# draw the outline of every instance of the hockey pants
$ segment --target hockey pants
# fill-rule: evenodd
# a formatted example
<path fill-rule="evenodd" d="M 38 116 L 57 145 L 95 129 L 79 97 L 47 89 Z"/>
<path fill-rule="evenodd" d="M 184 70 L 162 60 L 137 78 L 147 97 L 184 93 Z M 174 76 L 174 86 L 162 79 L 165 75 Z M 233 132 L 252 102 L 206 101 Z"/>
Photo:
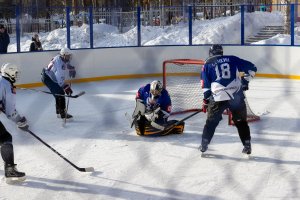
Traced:
<path fill-rule="evenodd" d="M 48 87 L 51 92 L 51 93 L 55 94 L 59 94 L 64 95 L 65 93 L 63 89 L 55 82 L 43 71 L 42 74 L 42 82 Z M 62 96 L 53 95 L 55 99 L 56 103 L 56 114 L 63 114 L 65 113 L 66 103 L 65 98 L 66 97 Z"/>
<path fill-rule="evenodd" d="M 250 131 L 247 121 L 247 113 L 246 104 L 244 100 L 244 96 L 240 95 L 242 96 L 236 96 L 235 99 L 226 101 L 215 102 L 211 100 L 208 106 L 208 111 L 206 123 L 204 127 L 202 138 L 202 142 L 204 139 L 207 140 L 209 144 L 215 132 L 215 130 L 219 123 L 222 119 L 222 115 L 225 110 L 228 109 L 232 112 L 232 119 L 234 122 L 238 131 L 239 136 L 244 146 L 245 139 L 246 140 L 251 140 Z"/>
<path fill-rule="evenodd" d="M 12 137 L 11 135 L 6 129 L 2 123 L 1 121 L 0 123 L 0 138 L 1 156 L 5 164 L 14 164 L 14 155 L 12 141 Z"/>

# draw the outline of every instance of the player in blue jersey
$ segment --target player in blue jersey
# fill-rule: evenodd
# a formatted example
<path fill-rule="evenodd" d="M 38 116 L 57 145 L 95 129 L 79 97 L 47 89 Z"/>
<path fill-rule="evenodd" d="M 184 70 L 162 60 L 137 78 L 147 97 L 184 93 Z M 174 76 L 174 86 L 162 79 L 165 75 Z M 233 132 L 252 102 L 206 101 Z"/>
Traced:
<path fill-rule="evenodd" d="M 245 98 L 243 91 L 248 89 L 248 82 L 254 77 L 257 70 L 254 64 L 250 62 L 231 55 L 223 55 L 223 49 L 221 45 L 212 45 L 209 51 L 209 57 L 206 61 L 202 69 L 202 86 L 204 95 L 203 104 L 203 111 L 208 113 L 206 123 L 203 130 L 201 146 L 199 148 L 201 152 L 205 152 L 208 148 L 208 144 L 210 143 L 216 128 L 222 118 L 222 114 L 226 108 L 232 112 L 232 118 L 238 131 L 241 141 L 244 146 L 242 153 L 251 154 L 251 140 L 250 131 L 247 120 L 247 112 Z"/>
<path fill-rule="evenodd" d="M 144 86 L 139 89 L 136 95 L 136 107 L 134 111 L 132 116 L 136 131 L 137 134 L 143 136 L 162 136 L 172 134 L 182 134 L 184 127 L 184 122 L 183 122 L 173 128 L 173 124 L 179 121 L 173 120 L 168 121 L 168 117 L 170 116 L 171 110 L 171 100 L 169 95 L 166 89 L 164 89 L 162 83 L 156 80 Z M 172 130 L 168 129 L 172 126 Z"/>

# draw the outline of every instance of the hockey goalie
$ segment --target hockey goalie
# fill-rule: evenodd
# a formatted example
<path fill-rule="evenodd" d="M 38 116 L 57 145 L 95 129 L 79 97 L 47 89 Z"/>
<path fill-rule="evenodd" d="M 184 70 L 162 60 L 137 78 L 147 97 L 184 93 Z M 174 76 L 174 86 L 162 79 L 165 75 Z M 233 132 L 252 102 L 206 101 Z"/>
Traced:
<path fill-rule="evenodd" d="M 135 127 L 137 135 L 144 136 L 163 136 L 173 134 L 182 134 L 184 129 L 184 122 L 179 123 L 175 125 L 178 121 L 176 120 L 168 120 L 171 112 L 171 100 L 167 90 L 163 88 L 162 82 L 156 80 L 140 88 L 139 89 L 136 95 L 136 106 L 134 111 L 132 115 L 133 122 L 132 123 Z"/>

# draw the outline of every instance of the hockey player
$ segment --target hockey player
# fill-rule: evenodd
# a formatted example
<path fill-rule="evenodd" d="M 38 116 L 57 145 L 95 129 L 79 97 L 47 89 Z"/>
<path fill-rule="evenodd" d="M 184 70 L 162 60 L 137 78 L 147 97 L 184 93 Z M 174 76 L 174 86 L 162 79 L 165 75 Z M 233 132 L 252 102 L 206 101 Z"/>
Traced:
<path fill-rule="evenodd" d="M 62 48 L 59 55 L 55 56 L 51 61 L 46 68 L 43 69 L 42 74 L 42 81 L 49 89 L 53 95 L 55 99 L 56 103 L 56 113 L 58 118 L 63 118 L 69 119 L 73 118 L 73 116 L 67 113 L 66 110 L 66 101 L 64 96 L 65 94 L 70 95 L 73 93 L 70 84 L 66 83 L 65 80 L 65 72 L 67 68 L 69 71 L 69 77 L 71 78 L 75 78 L 76 74 L 75 68 L 74 67 L 70 65 L 72 54 L 71 50 L 67 48 Z"/>
<path fill-rule="evenodd" d="M 16 123 L 18 127 L 22 129 L 24 128 L 28 128 L 27 119 L 23 116 L 22 118 L 15 108 L 16 103 L 16 92 L 14 84 L 16 81 L 18 74 L 18 69 L 16 65 L 9 63 L 5 63 L 7 64 L 2 65 L 1 69 L 0 84 L 0 101 L 1 111 L 10 119 Z M 20 172 L 16 169 L 16 165 L 14 161 L 14 154 L 11 134 L 7 131 L 3 124 L 0 121 L 0 139 L 1 155 L 4 162 L 5 176 L 8 182 L 11 181 L 24 181 L 26 178 L 24 172 Z"/>
<path fill-rule="evenodd" d="M 231 55 L 223 55 L 223 49 L 221 45 L 212 45 L 209 50 L 209 56 L 204 65 L 202 71 L 202 86 L 204 95 L 203 104 L 203 110 L 204 112 L 208 111 L 206 123 L 203 130 L 201 146 L 199 148 L 201 152 L 205 152 L 208 148 L 208 144 L 210 143 L 216 128 L 222 118 L 222 114 L 227 107 L 232 113 L 232 118 L 238 131 L 239 136 L 244 147 L 242 152 L 246 154 L 251 154 L 251 141 L 250 130 L 247 121 L 247 113 L 244 93 L 243 90 L 247 90 L 249 81 L 254 77 L 257 70 L 254 64 L 250 62 Z M 241 77 L 239 74 L 245 74 Z"/>
<path fill-rule="evenodd" d="M 184 121 L 175 127 L 174 124 L 179 121 L 173 120 L 168 121 L 168 117 L 170 116 L 171 108 L 171 100 L 169 95 L 166 89 L 164 89 L 162 83 L 156 80 L 144 86 L 139 89 L 136 95 L 136 107 L 134 111 L 132 116 L 134 125 L 135 125 L 136 133 L 141 136 L 162 136 L 172 134 L 179 134 L 183 133 L 184 125 Z"/>

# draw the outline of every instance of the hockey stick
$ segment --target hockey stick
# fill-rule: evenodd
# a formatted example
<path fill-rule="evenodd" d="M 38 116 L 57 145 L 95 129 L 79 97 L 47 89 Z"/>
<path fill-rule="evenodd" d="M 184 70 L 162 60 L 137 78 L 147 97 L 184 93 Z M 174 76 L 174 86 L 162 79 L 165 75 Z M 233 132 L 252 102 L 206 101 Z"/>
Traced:
<path fill-rule="evenodd" d="M 166 127 L 164 131 L 166 131 L 166 133 L 168 133 L 173 130 L 176 126 L 190 118 L 196 115 L 201 112 L 203 112 L 203 109 L 201 109 L 197 111 L 190 115 L 189 115 L 186 117 L 180 120 L 173 124 L 169 127 Z"/>
<path fill-rule="evenodd" d="M 64 125 L 65 127 L 67 120 L 67 116 L 68 112 L 69 102 L 70 98 L 67 98 L 67 104 L 65 108 L 65 112 Z M 71 89 L 72 82 L 72 78 L 70 78 L 70 85 L 69 85 Z"/>
<path fill-rule="evenodd" d="M 25 90 L 29 90 L 39 92 L 53 95 L 58 96 L 60 96 L 72 98 L 77 98 L 85 94 L 85 91 L 82 91 L 75 95 L 70 95 L 56 94 L 51 92 L 40 90 L 29 88 L 25 88 L 17 87 L 17 89 Z"/>
<path fill-rule="evenodd" d="M 55 153 L 67 162 L 72 166 L 78 170 L 78 171 L 85 172 L 93 172 L 94 170 L 94 168 L 93 167 L 81 168 L 77 166 L 62 155 L 49 145 L 45 142 L 39 137 L 31 131 L 27 128 L 29 127 L 23 127 L 25 128 L 20 128 L 24 131 L 28 132 L 30 134 L 42 143 L 49 148 Z"/>

